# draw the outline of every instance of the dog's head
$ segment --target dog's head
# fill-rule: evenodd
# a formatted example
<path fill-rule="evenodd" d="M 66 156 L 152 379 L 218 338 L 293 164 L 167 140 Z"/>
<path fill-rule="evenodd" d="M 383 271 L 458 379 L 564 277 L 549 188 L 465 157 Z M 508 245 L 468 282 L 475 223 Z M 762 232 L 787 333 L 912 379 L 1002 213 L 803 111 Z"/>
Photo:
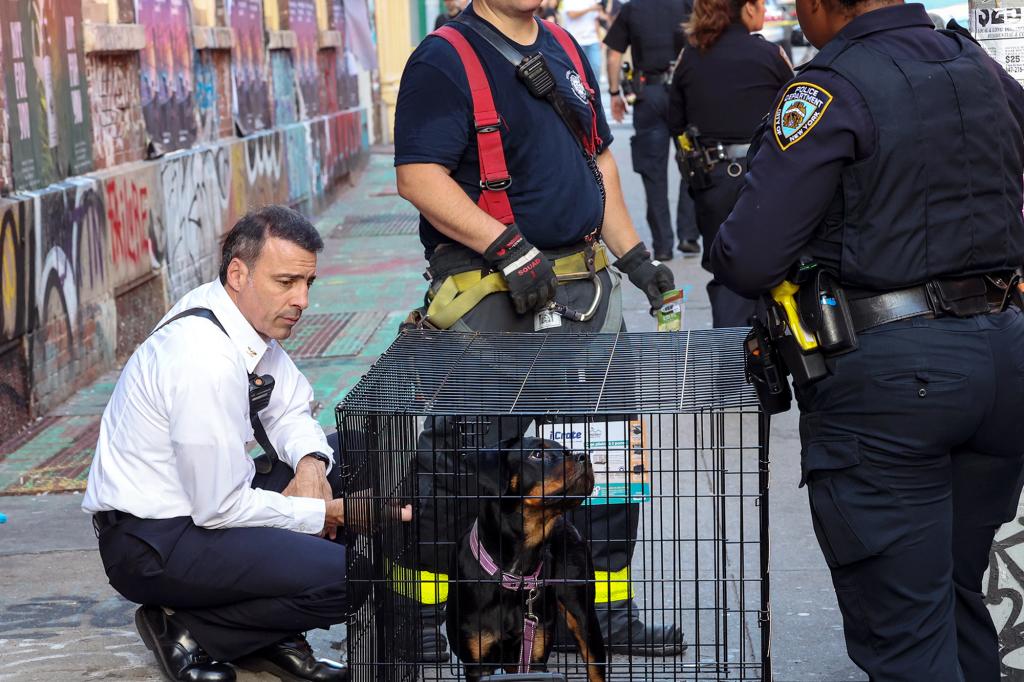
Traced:
<path fill-rule="evenodd" d="M 570 451 L 557 441 L 533 437 L 525 437 L 492 449 L 481 451 L 478 466 L 478 477 L 482 495 L 520 501 L 526 507 L 566 510 L 578 506 L 593 492 L 594 474 L 588 454 L 584 451 L 576 452 Z"/>

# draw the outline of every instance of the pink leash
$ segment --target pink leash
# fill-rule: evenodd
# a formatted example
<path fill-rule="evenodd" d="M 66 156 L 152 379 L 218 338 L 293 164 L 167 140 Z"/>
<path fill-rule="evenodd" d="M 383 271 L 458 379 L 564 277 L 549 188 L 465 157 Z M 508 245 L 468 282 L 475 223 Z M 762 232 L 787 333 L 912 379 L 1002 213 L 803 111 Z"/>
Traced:
<path fill-rule="evenodd" d="M 501 575 L 501 587 L 513 591 L 528 591 L 526 598 L 526 612 L 524 616 L 523 635 L 518 673 L 522 674 L 529 673 L 536 633 L 539 621 L 533 610 L 533 605 L 540 594 L 539 590 L 544 584 L 539 575 L 543 567 L 542 560 L 533 573 L 526 576 L 520 576 L 502 571 L 479 541 L 478 522 L 474 522 L 470 536 L 470 545 L 473 555 L 478 561 L 481 567 L 491 576 Z"/>

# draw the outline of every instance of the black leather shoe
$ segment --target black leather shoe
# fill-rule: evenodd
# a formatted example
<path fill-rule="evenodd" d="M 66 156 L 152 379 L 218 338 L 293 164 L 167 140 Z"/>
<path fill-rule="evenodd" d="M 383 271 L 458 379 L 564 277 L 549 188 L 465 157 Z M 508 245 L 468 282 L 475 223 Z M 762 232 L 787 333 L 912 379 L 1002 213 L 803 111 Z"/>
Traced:
<path fill-rule="evenodd" d="M 188 630 L 157 606 L 142 606 L 135 612 L 135 623 L 144 643 L 154 654 L 165 676 L 173 682 L 233 682 L 237 679 L 234 669 L 226 664 L 214 662 L 192 637 Z"/>
<path fill-rule="evenodd" d="M 305 637 L 301 635 L 296 635 L 275 644 L 265 647 L 239 660 L 237 664 L 249 670 L 268 672 L 283 680 L 301 682 L 305 681 L 322 682 L 349 682 L 349 671 L 347 667 L 335 661 L 316 658 L 312 649 Z"/>
<path fill-rule="evenodd" d="M 667 262 L 673 260 L 673 254 L 670 250 L 665 252 L 658 252 L 654 254 L 653 259 L 662 262 Z"/>
<path fill-rule="evenodd" d="M 691 256 L 699 254 L 701 249 L 699 243 L 695 240 L 683 240 L 679 246 L 679 251 L 685 255 L 683 256 Z"/>

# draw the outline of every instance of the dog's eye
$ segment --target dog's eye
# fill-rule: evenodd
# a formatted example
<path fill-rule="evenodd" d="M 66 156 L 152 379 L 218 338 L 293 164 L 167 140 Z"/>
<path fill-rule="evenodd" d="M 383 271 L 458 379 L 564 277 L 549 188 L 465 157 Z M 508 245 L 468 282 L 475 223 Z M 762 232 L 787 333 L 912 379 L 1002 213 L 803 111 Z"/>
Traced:
<path fill-rule="evenodd" d="M 529 458 L 537 460 L 543 459 L 545 454 L 543 450 L 535 450 L 530 453 Z"/>

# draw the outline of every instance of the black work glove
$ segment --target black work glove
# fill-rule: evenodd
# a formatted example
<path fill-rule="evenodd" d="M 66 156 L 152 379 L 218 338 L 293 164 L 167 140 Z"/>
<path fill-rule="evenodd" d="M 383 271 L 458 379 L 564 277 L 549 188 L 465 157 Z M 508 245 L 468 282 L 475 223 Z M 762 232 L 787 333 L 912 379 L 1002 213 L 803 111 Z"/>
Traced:
<path fill-rule="evenodd" d="M 483 257 L 489 264 L 504 275 L 509 289 L 509 295 L 518 314 L 524 314 L 540 310 L 554 298 L 557 281 L 551 262 L 526 240 L 516 226 L 512 224 L 484 252 Z"/>
<path fill-rule="evenodd" d="M 675 286 L 673 273 L 665 264 L 651 259 L 651 254 L 641 241 L 615 262 L 614 266 L 626 275 L 632 284 L 639 288 L 648 298 L 652 315 L 662 307 L 662 296 L 665 292 L 673 290 Z"/>

